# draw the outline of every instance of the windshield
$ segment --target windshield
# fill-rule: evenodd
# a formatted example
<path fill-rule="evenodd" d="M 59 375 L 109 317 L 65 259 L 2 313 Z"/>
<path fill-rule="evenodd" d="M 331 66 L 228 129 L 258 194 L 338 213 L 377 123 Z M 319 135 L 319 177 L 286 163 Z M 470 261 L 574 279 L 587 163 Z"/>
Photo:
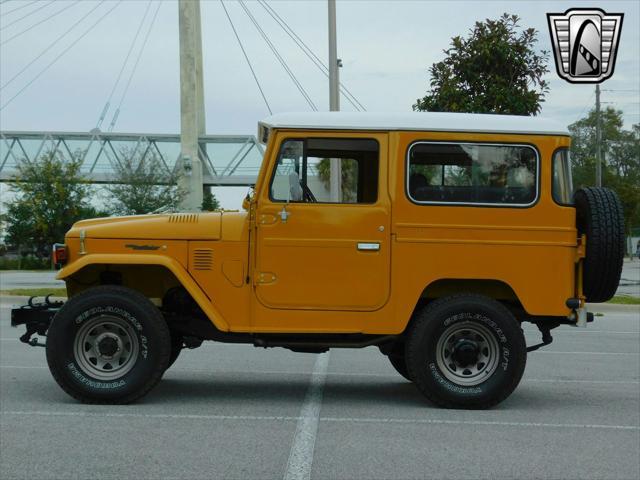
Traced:
<path fill-rule="evenodd" d="M 552 191 L 553 199 L 558 203 L 564 205 L 569 205 L 573 204 L 573 184 L 570 158 L 568 149 L 563 149 L 556 152 L 553 159 L 553 182 Z"/>

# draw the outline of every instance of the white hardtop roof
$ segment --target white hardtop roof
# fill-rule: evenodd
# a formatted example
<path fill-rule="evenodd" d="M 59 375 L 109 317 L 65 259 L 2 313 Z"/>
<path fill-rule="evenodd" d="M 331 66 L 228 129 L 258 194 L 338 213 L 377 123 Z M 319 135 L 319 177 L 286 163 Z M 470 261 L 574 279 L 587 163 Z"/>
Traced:
<path fill-rule="evenodd" d="M 440 131 L 463 132 L 564 135 L 569 135 L 566 126 L 555 121 L 539 117 L 507 115 L 430 112 L 384 113 L 362 112 L 304 112 L 300 113 L 279 113 L 266 118 L 259 124 L 272 128 L 294 129 L 345 130 Z"/>

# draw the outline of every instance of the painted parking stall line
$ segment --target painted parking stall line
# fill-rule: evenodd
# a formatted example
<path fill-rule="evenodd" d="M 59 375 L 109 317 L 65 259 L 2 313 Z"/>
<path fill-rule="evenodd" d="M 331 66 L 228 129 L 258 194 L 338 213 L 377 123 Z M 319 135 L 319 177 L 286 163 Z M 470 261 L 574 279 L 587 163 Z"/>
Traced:
<path fill-rule="evenodd" d="M 255 421 L 282 422 L 297 421 L 298 425 L 284 479 L 308 479 L 310 474 L 318 423 L 392 424 L 470 426 L 474 427 L 485 426 L 489 427 L 557 429 L 584 429 L 634 431 L 640 431 L 640 425 L 560 423 L 520 422 L 508 421 L 457 420 L 437 418 L 327 417 L 320 417 L 317 409 L 318 416 L 268 416 L 234 415 L 180 414 L 156 414 L 104 412 L 60 411 L 0 411 L 0 417 L 19 416 L 62 417 L 119 418 L 198 420 L 227 421 Z M 315 419 L 315 425 L 311 425 L 304 420 Z M 307 413 L 315 413 L 317 407 L 313 406 L 312 412 L 307 409 Z"/>
<path fill-rule="evenodd" d="M 310 478 L 319 419 L 324 388 L 326 381 L 330 353 L 328 352 L 319 355 L 315 363 L 310 383 L 301 410 L 283 480 L 306 480 Z"/>

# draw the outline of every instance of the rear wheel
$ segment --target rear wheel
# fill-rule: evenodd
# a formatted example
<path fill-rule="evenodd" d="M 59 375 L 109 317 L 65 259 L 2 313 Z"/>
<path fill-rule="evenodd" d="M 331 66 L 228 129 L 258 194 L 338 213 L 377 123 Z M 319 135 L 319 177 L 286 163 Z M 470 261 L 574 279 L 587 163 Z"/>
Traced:
<path fill-rule="evenodd" d="M 510 395 L 518 384 L 523 374 L 526 362 L 526 345 L 520 325 L 508 309 L 498 302 L 487 297 L 469 294 L 436 299 L 416 314 L 408 338 L 406 348 L 406 361 L 410 377 L 425 396 L 438 405 L 449 408 L 488 408 L 499 403 Z"/>
<path fill-rule="evenodd" d="M 157 384 L 168 365 L 171 349 L 171 340 L 169 330 L 159 310 L 145 297 L 136 291 L 120 286 L 100 286 L 88 290 L 72 298 L 62 307 L 53 320 L 47 334 L 46 351 L 48 365 L 56 382 L 71 396 L 85 403 L 119 404 L 132 402 L 142 397 Z"/>

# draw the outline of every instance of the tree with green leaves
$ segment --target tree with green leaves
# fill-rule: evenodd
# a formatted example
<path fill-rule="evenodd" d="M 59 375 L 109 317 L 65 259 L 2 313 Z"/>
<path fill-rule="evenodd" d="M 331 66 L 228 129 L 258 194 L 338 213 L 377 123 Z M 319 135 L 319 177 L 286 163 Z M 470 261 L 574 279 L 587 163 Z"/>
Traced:
<path fill-rule="evenodd" d="M 345 203 L 353 203 L 357 201 L 358 163 L 357 161 L 350 159 L 342 159 L 340 163 L 341 180 L 342 202 Z M 331 160 L 324 158 L 318 164 L 318 176 L 328 191 L 330 187 L 331 167 Z"/>
<path fill-rule="evenodd" d="M 625 226 L 628 232 L 631 228 L 640 226 L 640 124 L 633 125 L 631 130 L 625 130 L 623 126 L 622 111 L 609 107 L 601 111 L 602 139 L 604 160 L 602 166 L 602 179 L 603 186 L 611 188 L 617 192 L 623 205 L 625 217 Z M 595 110 L 591 110 L 585 117 L 570 125 L 569 130 L 572 136 L 571 155 L 573 171 L 574 186 L 578 188 L 582 186 L 591 186 L 595 184 L 596 157 L 597 147 L 596 126 L 597 118 Z"/>
<path fill-rule="evenodd" d="M 117 160 L 111 161 L 115 173 L 113 179 L 115 183 L 106 187 L 108 195 L 110 213 L 117 215 L 127 215 L 146 214 L 158 211 L 176 209 L 183 196 L 177 185 L 177 175 L 168 169 L 162 161 L 152 152 L 145 155 L 128 149 L 122 149 Z"/>
<path fill-rule="evenodd" d="M 413 107 L 415 111 L 490 113 L 522 115 L 535 115 L 540 112 L 542 103 L 549 88 L 543 77 L 548 71 L 548 51 L 536 49 L 538 32 L 534 28 L 520 29 L 518 16 L 505 13 L 497 20 L 487 19 L 483 22 L 477 22 L 466 38 L 459 36 L 452 38 L 451 47 L 444 51 L 447 58 L 430 66 L 430 89 L 424 97 L 417 100 Z"/>
<path fill-rule="evenodd" d="M 211 187 L 205 187 L 203 194 L 203 200 L 201 210 L 204 211 L 212 211 L 219 210 L 220 206 L 219 202 L 211 190 Z"/>
<path fill-rule="evenodd" d="M 41 258 L 49 256 L 52 244 L 63 242 L 65 233 L 77 220 L 99 216 L 98 212 L 89 204 L 89 185 L 83 181 L 80 170 L 82 161 L 78 156 L 67 160 L 57 151 L 49 151 L 34 161 L 23 160 L 18 163 L 16 181 L 10 187 L 15 196 L 13 200 L 5 203 L 6 212 L 1 219 L 6 226 L 4 239 L 8 245 L 18 250 L 20 254 L 32 253 Z"/>

